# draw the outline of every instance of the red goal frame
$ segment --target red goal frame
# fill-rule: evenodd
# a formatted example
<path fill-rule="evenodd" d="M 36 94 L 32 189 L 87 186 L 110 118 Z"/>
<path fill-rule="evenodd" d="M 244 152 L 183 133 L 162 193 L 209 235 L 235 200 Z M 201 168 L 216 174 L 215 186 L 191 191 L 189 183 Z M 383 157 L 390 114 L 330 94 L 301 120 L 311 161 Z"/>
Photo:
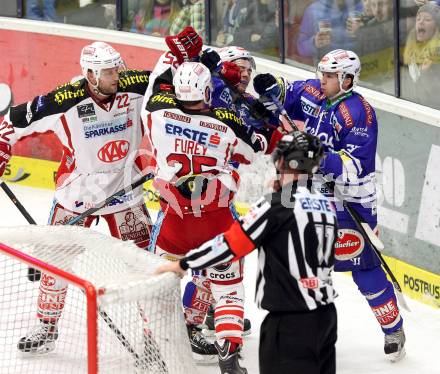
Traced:
<path fill-rule="evenodd" d="M 49 273 L 54 276 L 65 280 L 83 290 L 87 300 L 87 348 L 88 356 L 87 360 L 88 374 L 98 374 L 98 359 L 97 320 L 98 316 L 97 307 L 97 295 L 98 293 L 95 287 L 92 283 L 65 271 L 37 259 L 24 253 L 10 247 L 4 244 L 0 243 L 0 252 L 4 253 L 9 256 L 40 270 Z"/>

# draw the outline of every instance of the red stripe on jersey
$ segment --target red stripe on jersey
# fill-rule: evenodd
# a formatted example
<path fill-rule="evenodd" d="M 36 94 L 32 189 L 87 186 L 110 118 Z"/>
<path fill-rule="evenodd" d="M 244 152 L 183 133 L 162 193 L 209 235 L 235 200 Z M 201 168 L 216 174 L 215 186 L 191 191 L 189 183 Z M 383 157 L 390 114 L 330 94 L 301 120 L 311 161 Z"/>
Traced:
<path fill-rule="evenodd" d="M 74 149 L 72 143 L 72 139 L 70 131 L 65 115 L 63 114 L 60 118 L 67 138 L 69 147 L 72 152 L 73 155 L 74 153 Z"/>
<path fill-rule="evenodd" d="M 234 304 L 230 304 L 234 306 L 234 309 L 227 309 L 228 306 L 222 310 L 218 311 L 216 308 L 214 315 L 216 319 L 217 318 L 220 316 L 225 315 L 233 315 L 237 316 L 241 318 L 244 316 L 244 311 L 243 309 L 239 310 L 239 309 L 236 310 Z"/>
<path fill-rule="evenodd" d="M 217 324 L 215 328 L 216 333 L 218 333 L 224 331 L 243 331 L 243 326 L 237 325 L 239 324 L 227 323 L 220 323 L 222 324 Z"/>
<path fill-rule="evenodd" d="M 231 306 L 230 304 L 228 305 L 216 306 L 215 311 L 218 312 L 224 309 L 228 309 L 229 308 L 230 310 Z M 234 309 L 239 309 L 244 310 L 244 308 L 242 306 L 235 304 L 233 306 Z"/>
<path fill-rule="evenodd" d="M 142 138 L 145 134 L 145 131 L 143 122 L 141 116 L 140 118 L 140 124 Z"/>
<path fill-rule="evenodd" d="M 233 154 L 231 158 L 231 161 L 235 161 L 241 164 L 250 164 L 250 162 L 244 155 L 238 154 Z"/>
<path fill-rule="evenodd" d="M 224 237 L 229 246 L 229 247 L 236 257 L 232 260 L 234 260 L 238 258 L 243 257 L 252 251 L 255 247 L 253 243 L 249 237 L 245 233 L 239 222 L 235 221 L 231 226 L 228 231 L 224 235 Z"/>

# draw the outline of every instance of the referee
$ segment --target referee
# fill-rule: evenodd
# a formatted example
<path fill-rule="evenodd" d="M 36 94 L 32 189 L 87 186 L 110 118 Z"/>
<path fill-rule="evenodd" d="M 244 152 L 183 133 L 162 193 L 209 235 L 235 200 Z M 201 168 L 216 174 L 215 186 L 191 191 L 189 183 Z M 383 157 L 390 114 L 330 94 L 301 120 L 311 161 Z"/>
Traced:
<path fill-rule="evenodd" d="M 184 275 L 188 268 L 198 270 L 239 259 L 258 247 L 259 259 L 256 289 L 256 301 L 259 307 L 269 311 L 261 327 L 259 351 L 260 374 L 303 374 L 332 374 L 336 372 L 335 345 L 337 338 L 337 319 L 336 310 L 333 302 L 336 294 L 333 288 L 331 276 L 334 258 L 334 243 L 337 231 L 335 212 L 328 199 L 312 188 L 312 178 L 323 156 L 323 149 L 319 139 L 311 135 L 296 131 L 283 137 L 278 143 L 272 157 L 279 176 L 275 192 L 258 200 L 252 207 L 248 214 L 237 221 L 224 233 L 190 252 L 178 262 L 171 262 L 158 268 L 157 272 L 172 271 Z M 239 374 L 246 372 L 238 364 L 237 357 L 227 357 L 228 363 L 222 362 L 222 355 L 218 355 L 222 373 Z M 215 342 L 217 349 L 222 352 L 223 342 Z"/>

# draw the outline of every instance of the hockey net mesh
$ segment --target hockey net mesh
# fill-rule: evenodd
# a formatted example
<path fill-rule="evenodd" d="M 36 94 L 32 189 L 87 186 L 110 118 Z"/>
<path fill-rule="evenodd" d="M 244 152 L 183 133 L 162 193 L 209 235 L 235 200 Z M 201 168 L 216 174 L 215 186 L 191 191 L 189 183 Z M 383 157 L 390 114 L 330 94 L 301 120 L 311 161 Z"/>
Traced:
<path fill-rule="evenodd" d="M 88 229 L 66 226 L 26 226 L 0 228 L 0 243 L 88 281 L 100 291 L 97 300 L 99 309 L 97 329 L 99 373 L 158 373 L 178 374 L 195 373 L 181 306 L 180 281 L 173 273 L 153 277 L 152 272 L 163 260 L 152 254 L 140 249 L 130 242 L 124 242 Z M 17 350 L 17 342 L 40 322 L 36 314 L 40 282 L 30 282 L 27 277 L 28 265 L 21 260 L 6 254 L 0 247 L 0 373 L 87 373 L 87 336 L 93 332 L 87 329 L 87 302 L 84 292 L 78 287 L 69 282 L 64 308 L 57 324 L 59 333 L 55 349 L 47 354 L 24 353 Z M 105 320 L 106 316 L 111 319 L 112 329 Z M 123 334 L 123 339 L 116 330 Z"/>

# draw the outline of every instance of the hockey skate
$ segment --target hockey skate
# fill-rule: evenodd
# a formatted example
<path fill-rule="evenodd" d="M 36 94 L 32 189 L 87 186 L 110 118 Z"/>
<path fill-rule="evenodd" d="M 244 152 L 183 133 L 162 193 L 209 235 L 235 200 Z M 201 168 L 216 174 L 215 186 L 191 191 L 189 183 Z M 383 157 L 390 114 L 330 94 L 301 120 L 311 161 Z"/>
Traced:
<path fill-rule="evenodd" d="M 391 362 L 396 362 L 402 359 L 406 354 L 404 346 L 406 340 L 404 332 L 403 327 L 390 334 L 385 334 L 384 352 Z"/>
<path fill-rule="evenodd" d="M 215 346 L 207 341 L 201 332 L 196 326 L 192 325 L 187 325 L 188 333 L 189 338 L 194 359 L 195 359 L 198 364 L 212 364 L 216 362 L 217 350 Z"/>
<path fill-rule="evenodd" d="M 55 349 L 55 343 L 58 338 L 58 329 L 57 325 L 42 321 L 40 324 L 33 329 L 24 337 L 20 339 L 17 345 L 18 350 L 25 353 L 39 354 L 43 354 L 51 352 Z"/>
<path fill-rule="evenodd" d="M 214 313 L 214 310 L 211 306 L 205 318 L 204 324 L 206 328 L 203 328 L 202 333 L 207 337 L 214 337 L 215 335 Z M 249 319 L 245 318 L 244 323 L 243 336 L 248 336 L 251 332 L 251 323 Z"/>
<path fill-rule="evenodd" d="M 225 339 L 222 347 L 217 341 L 214 344 L 218 352 L 218 358 L 219 366 L 221 370 L 221 374 L 247 374 L 248 370 L 240 366 L 238 359 L 238 349 L 233 352 L 229 352 L 230 346 L 230 340 Z"/>

